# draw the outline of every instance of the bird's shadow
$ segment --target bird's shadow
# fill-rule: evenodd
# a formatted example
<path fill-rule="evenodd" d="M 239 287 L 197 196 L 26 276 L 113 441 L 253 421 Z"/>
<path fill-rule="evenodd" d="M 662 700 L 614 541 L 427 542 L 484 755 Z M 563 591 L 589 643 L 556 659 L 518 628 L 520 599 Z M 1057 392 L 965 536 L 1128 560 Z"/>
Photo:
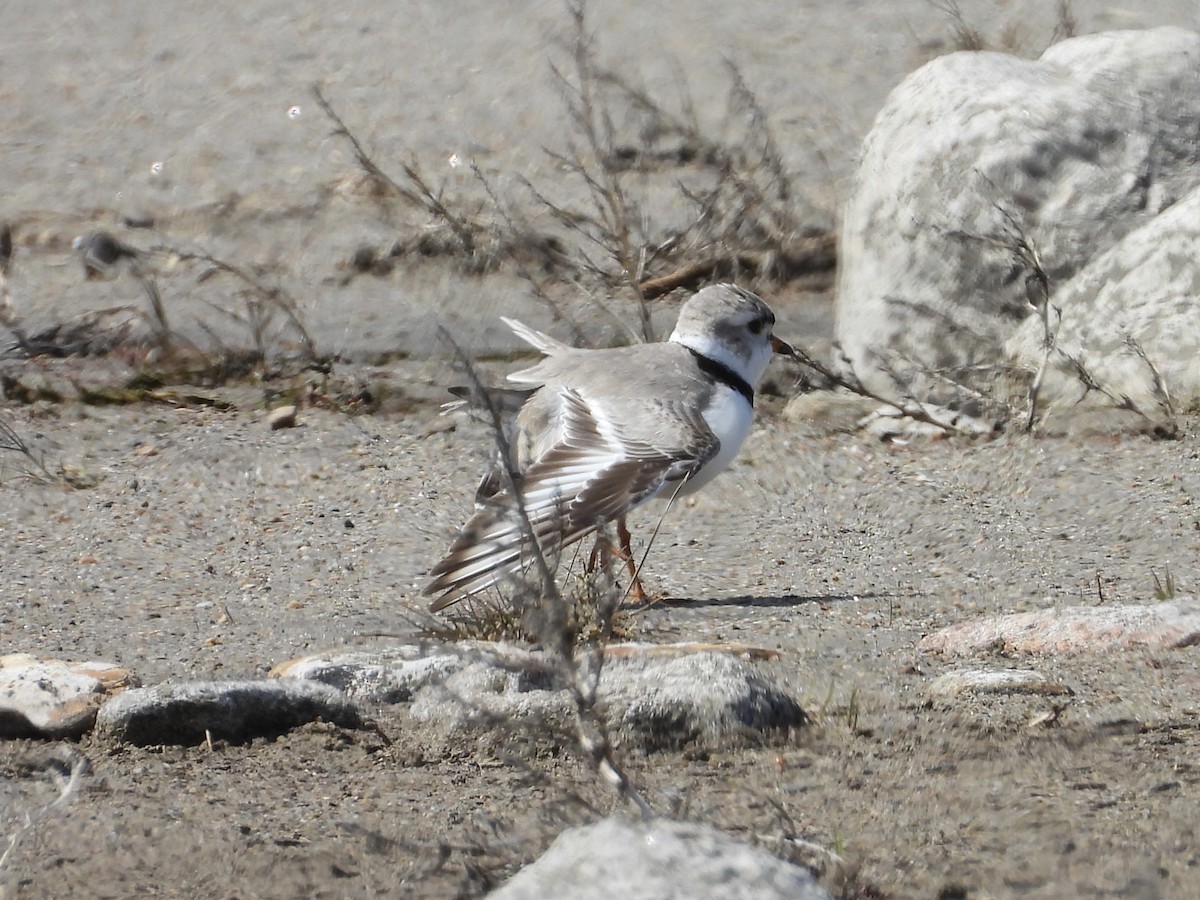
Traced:
<path fill-rule="evenodd" d="M 876 599 L 888 596 L 880 593 L 860 593 L 856 594 L 833 594 L 804 596 L 791 594 L 779 596 L 761 596 L 747 595 L 731 597 L 692 598 L 678 597 L 665 598 L 655 601 L 645 608 L 652 609 L 656 607 L 667 608 L 745 607 L 756 608 L 794 608 L 811 604 L 819 605 Z"/>

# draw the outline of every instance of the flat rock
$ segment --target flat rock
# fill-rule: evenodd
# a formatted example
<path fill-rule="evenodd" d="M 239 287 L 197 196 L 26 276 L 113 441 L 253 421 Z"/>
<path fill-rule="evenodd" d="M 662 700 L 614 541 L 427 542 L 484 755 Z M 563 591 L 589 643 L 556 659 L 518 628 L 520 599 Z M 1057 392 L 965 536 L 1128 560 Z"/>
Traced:
<path fill-rule="evenodd" d="M 1072 607 L 990 617 L 946 627 L 920 640 L 919 649 L 926 652 L 968 654 L 994 650 L 1035 654 L 1090 652 L 1097 653 L 1136 649 L 1163 650 L 1186 647 L 1200 643 L 1200 602 L 1193 597 L 1146 605 Z"/>
<path fill-rule="evenodd" d="M 546 853 L 488 896 L 497 900 L 540 900 L 551 897 L 567 900 L 608 900 L 617 896 L 623 900 L 774 900 L 828 900 L 829 896 L 806 869 L 787 863 L 762 849 L 737 840 L 713 828 L 701 824 L 656 820 L 642 825 L 611 818 L 589 826 L 570 829 L 559 836 Z"/>
<path fill-rule="evenodd" d="M 797 701 L 753 648 L 736 648 L 733 652 L 683 645 L 677 648 L 624 646 L 608 647 L 596 690 L 596 708 L 605 717 L 614 743 L 650 750 L 678 748 L 694 742 L 718 745 L 752 734 L 757 739 L 783 735 L 807 722 L 807 717 Z M 575 702 L 565 686 L 565 675 L 552 657 L 544 653 L 498 645 L 503 652 L 482 654 L 441 683 L 419 691 L 410 711 L 413 717 L 451 732 L 527 725 L 543 734 L 572 726 Z"/>
<path fill-rule="evenodd" d="M 97 713 L 106 698 L 137 683 L 132 673 L 113 663 L 98 661 L 74 662 L 42 658 L 26 654 L 15 654 L 0 657 L 0 738 L 34 737 L 55 739 L 76 738 L 90 730 L 96 721 Z"/>
<path fill-rule="evenodd" d="M 841 223 L 836 336 L 858 376 L 877 389 L 941 403 L 974 395 L 954 389 L 954 382 L 989 389 L 1004 366 L 1004 344 L 1041 299 L 1021 239 L 1034 249 L 1049 280 L 1052 306 L 1058 304 L 1056 291 L 1097 256 L 1200 186 L 1200 135 L 1194 124 L 1200 109 L 1200 33 L 1174 28 L 1096 33 L 1053 44 L 1037 61 L 991 52 L 957 52 L 937 58 L 909 76 L 889 95 L 863 145 L 861 161 Z"/>
<path fill-rule="evenodd" d="M 1025 669 L 1015 670 L 968 670 L 945 673 L 933 681 L 928 690 L 930 697 L 949 701 L 963 696 L 980 695 L 1057 695 L 1073 693 L 1065 685 L 1050 681 L 1036 671 Z"/>
<path fill-rule="evenodd" d="M 348 728 L 364 727 L 366 719 L 352 702 L 336 689 L 299 678 L 268 681 L 194 682 L 132 689 L 106 702 L 97 715 L 97 732 L 106 739 L 140 745 L 197 744 L 208 737 L 234 742 L 244 742 L 260 736 L 274 736 L 318 719 Z"/>

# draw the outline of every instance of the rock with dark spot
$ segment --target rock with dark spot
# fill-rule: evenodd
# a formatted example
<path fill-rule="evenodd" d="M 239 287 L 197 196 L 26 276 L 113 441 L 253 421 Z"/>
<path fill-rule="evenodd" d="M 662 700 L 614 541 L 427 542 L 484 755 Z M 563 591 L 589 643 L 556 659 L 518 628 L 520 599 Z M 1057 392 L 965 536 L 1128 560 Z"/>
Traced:
<path fill-rule="evenodd" d="M 269 681 L 198 682 L 165 685 L 131 690 L 107 702 L 101 707 L 97 720 L 97 731 L 105 739 L 139 745 L 186 745 L 200 743 L 208 737 L 234 742 L 244 742 L 260 736 L 274 736 L 319 719 L 346 728 L 361 728 L 368 722 L 354 704 L 335 688 L 299 679 L 282 679 Z"/>
<path fill-rule="evenodd" d="M 802 707 L 766 660 L 711 649 L 665 653 L 661 647 L 611 647 L 606 655 L 596 690 L 596 710 L 606 721 L 614 743 L 650 751 L 679 748 L 689 744 L 722 745 L 752 736 L 755 741 L 782 737 L 808 722 Z M 570 727 L 575 703 L 565 685 L 565 673 L 550 654 L 506 648 L 503 653 L 483 654 L 446 678 L 444 684 L 427 687 L 418 694 L 410 712 L 415 718 L 438 725 L 447 732 L 480 730 L 521 723 L 540 729 Z"/>

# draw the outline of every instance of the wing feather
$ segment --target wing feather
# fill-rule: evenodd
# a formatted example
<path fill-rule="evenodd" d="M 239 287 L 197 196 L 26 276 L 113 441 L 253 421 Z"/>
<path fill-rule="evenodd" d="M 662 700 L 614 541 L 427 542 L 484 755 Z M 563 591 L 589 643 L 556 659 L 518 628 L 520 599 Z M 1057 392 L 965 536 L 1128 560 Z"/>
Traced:
<path fill-rule="evenodd" d="M 678 433 L 685 425 L 696 437 L 685 446 L 657 447 L 646 441 L 629 440 L 619 427 L 597 412 L 575 389 L 559 388 L 558 395 L 563 415 L 558 441 L 520 475 L 520 499 L 540 551 L 551 555 L 606 523 L 625 514 L 669 484 L 687 478 L 718 452 L 719 442 L 699 416 L 686 417 L 683 410 L 665 406 L 661 413 L 678 419 L 669 430 Z M 443 560 L 432 569 L 426 595 L 439 595 L 430 608 L 435 611 L 497 583 L 511 573 L 532 564 L 534 557 L 521 525 L 516 498 L 507 489 L 494 496 L 469 520 Z"/>

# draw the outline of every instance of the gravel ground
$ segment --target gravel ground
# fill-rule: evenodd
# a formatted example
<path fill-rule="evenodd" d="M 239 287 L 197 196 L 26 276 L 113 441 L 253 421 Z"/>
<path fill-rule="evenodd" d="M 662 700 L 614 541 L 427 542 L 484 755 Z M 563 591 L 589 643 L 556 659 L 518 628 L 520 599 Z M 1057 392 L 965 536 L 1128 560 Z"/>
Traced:
<path fill-rule="evenodd" d="M 422 576 L 469 511 L 475 482 L 491 451 L 483 428 L 438 415 L 444 385 L 459 379 L 448 353 L 430 350 L 435 325 L 448 322 L 497 378 L 513 345 L 500 339 L 500 312 L 554 327 L 512 272 L 473 277 L 433 262 L 343 284 L 338 261 L 396 226 L 360 197 L 316 204 L 354 165 L 312 105 L 307 86 L 318 79 L 383 160 L 471 154 L 490 170 L 550 183 L 561 176 L 539 149 L 561 143 L 560 107 L 545 63 L 566 20 L 559 3 L 438 5 L 359 2 L 332 14 L 323 3 L 252 3 L 236 12 L 45 3 L 8 16 L 0 44 L 2 217 L 19 227 L 11 290 L 28 330 L 89 310 L 143 301 L 134 281 L 86 282 L 68 250 L 73 235 L 146 212 L 168 238 L 271 269 L 296 297 L 319 345 L 341 352 L 337 383 L 366 386 L 387 401 L 371 416 L 306 406 L 296 429 L 269 430 L 265 410 L 300 382 L 196 390 L 233 406 L 4 401 L 0 415 L 54 464 L 65 464 L 76 486 L 31 482 L 18 455 L 0 455 L 1 650 L 118 661 L 149 683 L 172 679 L 252 677 L 304 652 L 367 645 L 407 632 Z M 1169 571 L 1180 595 L 1193 592 L 1200 542 L 1198 421 L 1186 419 L 1178 442 L 1124 434 L 883 443 L 781 415 L 798 373 L 778 362 L 754 432 L 734 468 L 666 518 L 646 568 L 647 585 L 673 599 L 628 615 L 631 635 L 649 640 L 727 640 L 777 649 L 816 723 L 784 746 L 709 749 L 628 759 L 629 772 L 658 809 L 710 823 L 818 868 L 847 897 L 1200 897 L 1195 878 L 1200 692 L 1193 650 L 958 660 L 920 653 L 918 639 L 942 626 L 993 613 L 1150 601 Z M 71 805 L 21 829 L 56 793 L 39 762 L 55 748 L 27 740 L 0 744 L 0 850 L 19 837 L 0 865 L 0 896 L 344 897 L 473 895 L 537 855 L 564 825 L 591 819 L 613 801 L 570 752 L 512 763 L 471 742 L 446 742 L 387 709 L 373 711 L 388 738 L 318 725 L 247 746 L 135 749 L 80 742 L 95 771 Z M 859 141 L 888 88 L 948 42 L 945 14 L 917 0 L 895 3 L 605 5 L 591 16 L 605 58 L 654 84 L 672 85 L 672 56 L 684 70 L 702 122 L 721 122 L 727 85 L 721 54 L 734 58 L 772 120 L 815 222 L 835 211 Z M 1072 694 L 932 700 L 928 688 L 939 674 L 963 668 L 1033 668 Z M 132 361 L 113 357 L 0 362 L 0 373 L 32 384 L 120 384 Z M 774 296 L 783 336 L 823 348 L 832 334 L 830 297 L 793 288 Z M 1118 7 L 1075 3 L 1082 29 L 1197 22 L 1191 2 Z M 1033 46 L 1048 29 L 1044 4 L 963 2 L 964 12 L 990 36 L 1016 21 Z M 844 864 L 803 856 L 788 835 L 837 851 Z M 199 304 L 183 296 L 171 310 L 186 331 Z M 643 540 L 655 521 L 647 512 L 635 524 Z M 119 233 L 144 247 L 152 236 L 127 229 Z"/>

